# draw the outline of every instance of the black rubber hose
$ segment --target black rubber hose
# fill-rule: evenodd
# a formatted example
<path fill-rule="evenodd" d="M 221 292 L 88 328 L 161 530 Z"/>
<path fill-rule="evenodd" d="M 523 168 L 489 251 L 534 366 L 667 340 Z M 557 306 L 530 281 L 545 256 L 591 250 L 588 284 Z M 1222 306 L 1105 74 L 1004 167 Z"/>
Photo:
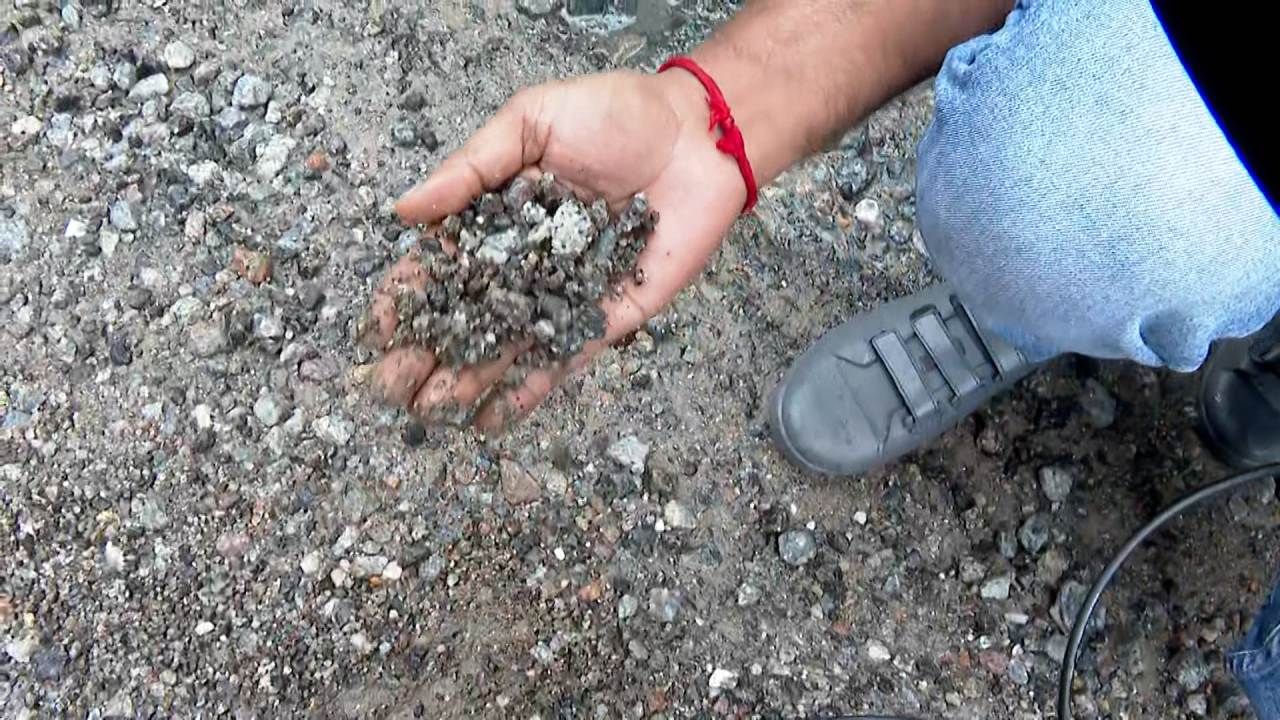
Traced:
<path fill-rule="evenodd" d="M 1131 537 L 1098 578 L 1077 615 L 1073 626 L 1060 675 L 1057 708 L 1057 720 L 1068 720 L 1071 716 L 1071 690 L 1074 679 L 1077 657 L 1086 629 L 1101 597 L 1121 567 L 1143 542 L 1168 523 L 1185 512 L 1225 493 L 1250 483 L 1280 475 L 1280 463 L 1231 476 L 1202 488 L 1167 508 Z"/>
<path fill-rule="evenodd" d="M 1059 686 L 1057 704 L 1057 720 L 1071 720 L 1071 691 L 1075 676 L 1077 657 L 1088 625 L 1101 597 L 1130 556 L 1153 534 L 1185 512 L 1221 495 L 1253 482 L 1280 476 L 1280 464 L 1273 464 L 1225 478 L 1196 491 L 1164 510 L 1129 539 L 1097 579 L 1075 618 L 1059 677 Z M 887 715 L 845 715 L 829 720 L 919 720 L 907 716 Z"/>

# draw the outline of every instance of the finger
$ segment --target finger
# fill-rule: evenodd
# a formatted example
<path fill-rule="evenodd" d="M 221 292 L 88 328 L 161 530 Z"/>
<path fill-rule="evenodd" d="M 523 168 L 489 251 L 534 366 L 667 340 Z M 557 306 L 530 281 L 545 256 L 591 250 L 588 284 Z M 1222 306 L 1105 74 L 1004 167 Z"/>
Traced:
<path fill-rule="evenodd" d="M 416 254 L 408 254 L 400 259 L 385 275 L 373 295 L 366 322 L 362 328 L 360 340 L 369 348 L 375 350 L 384 350 L 392 338 L 399 321 L 396 303 L 398 294 L 404 290 L 419 291 L 425 290 L 428 280 L 427 274 Z"/>
<path fill-rule="evenodd" d="M 566 368 L 555 368 L 538 370 L 531 372 L 520 387 L 503 393 L 496 394 L 485 402 L 476 414 L 474 425 L 477 430 L 488 435 L 499 435 L 512 425 L 524 419 L 545 400 L 559 383 L 570 371 Z"/>
<path fill-rule="evenodd" d="M 486 191 L 495 189 L 524 168 L 539 162 L 545 148 L 545 133 L 538 129 L 536 120 L 543 93 L 542 88 L 532 88 L 520 92 L 498 111 L 489 122 L 473 135 L 464 146 L 450 156 L 422 183 L 405 194 L 396 204 L 396 210 L 404 223 L 423 224 L 436 222 L 451 214 L 460 212 L 476 197 Z"/>
<path fill-rule="evenodd" d="M 420 348 L 406 347 L 393 349 L 382 358 L 374 369 L 375 386 L 380 390 L 385 401 L 393 406 L 407 407 L 417 394 L 436 366 L 435 354 Z"/>
<path fill-rule="evenodd" d="M 496 360 L 464 367 L 456 370 L 442 366 L 437 368 L 422 387 L 414 400 L 413 411 L 423 418 L 431 418 L 436 411 L 451 407 L 468 407 L 474 404 L 494 383 L 498 382 L 513 365 L 521 352 L 528 348 L 527 344 L 510 347 Z"/>

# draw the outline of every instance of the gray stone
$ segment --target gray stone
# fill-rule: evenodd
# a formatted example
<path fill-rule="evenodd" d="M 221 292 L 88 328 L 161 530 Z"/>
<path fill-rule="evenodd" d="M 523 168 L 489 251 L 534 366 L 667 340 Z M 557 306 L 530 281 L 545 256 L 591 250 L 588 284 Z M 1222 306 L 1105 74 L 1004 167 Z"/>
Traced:
<path fill-rule="evenodd" d="M 1030 679 L 1030 674 L 1028 666 L 1025 660 L 1020 656 L 1010 660 L 1007 673 L 1009 678 L 1016 684 L 1020 686 L 1024 686 L 1028 684 Z"/>
<path fill-rule="evenodd" d="M 845 156 L 836 171 L 836 180 L 838 191 L 845 200 L 852 201 L 858 199 L 870 181 L 870 171 L 865 161 L 856 155 L 850 154 Z"/>
<path fill-rule="evenodd" d="M 193 119 L 201 119 L 209 117 L 211 110 L 211 106 L 207 97 L 202 92 L 188 91 L 178 95 L 170 105 L 171 112 Z"/>
<path fill-rule="evenodd" d="M 9 261 L 19 259 L 24 256 L 29 240 L 27 228 L 22 218 L 16 216 L 7 218 L 0 214 L 0 261 Z"/>
<path fill-rule="evenodd" d="M 271 83 L 255 75 L 245 74 L 238 79 L 234 87 L 232 101 L 235 106 L 242 108 L 254 108 L 264 105 L 270 100 L 273 90 Z"/>
<path fill-rule="evenodd" d="M 183 70 L 189 68 L 194 64 L 196 55 L 194 49 L 182 41 L 175 41 L 168 44 L 163 51 L 163 59 L 168 67 L 175 70 Z"/>
<path fill-rule="evenodd" d="M 739 587 L 737 595 L 737 604 L 741 607 L 748 607 L 756 604 L 762 598 L 762 591 L 756 586 L 749 584 L 744 584 Z"/>
<path fill-rule="evenodd" d="M 682 609 L 683 601 L 682 594 L 678 591 L 659 587 L 651 590 L 649 596 L 648 614 L 656 621 L 667 624 L 674 622 Z"/>
<path fill-rule="evenodd" d="M 1052 612 L 1054 618 L 1064 632 L 1070 631 L 1087 598 L 1089 590 L 1085 585 L 1075 581 L 1067 581 L 1060 590 Z M 1100 600 L 1087 626 L 1088 632 L 1093 633 L 1101 632 L 1106 627 L 1106 608 L 1104 602 Z"/>
<path fill-rule="evenodd" d="M 312 430 L 318 438 L 332 445 L 339 446 L 345 446 L 350 440 L 354 432 L 354 424 L 350 421 L 337 415 L 331 415 L 317 418 L 312 424 Z"/>
<path fill-rule="evenodd" d="M 404 147 L 412 147 L 416 145 L 419 139 L 417 129 L 412 119 L 406 118 L 401 118 L 393 123 L 391 130 L 392 140 L 397 146 Z"/>
<path fill-rule="evenodd" d="M 541 496 L 541 487 L 535 478 L 520 464 L 512 460 L 502 460 L 501 465 L 501 490 L 507 501 L 513 505 L 522 505 L 536 502 Z"/>
<path fill-rule="evenodd" d="M 1007 572 L 993 577 L 987 580 L 982 586 L 980 590 L 981 597 L 986 600 L 1001 601 L 1008 599 L 1011 589 L 1013 580 L 1013 576 Z"/>
<path fill-rule="evenodd" d="M 32 655 L 31 660 L 36 678 L 43 682 L 57 682 L 62 677 L 68 657 L 66 652 L 60 645 L 44 645 Z"/>
<path fill-rule="evenodd" d="M 997 534 L 997 544 L 1000 555 L 1005 558 L 1011 560 L 1016 556 L 1018 549 L 1018 541 L 1015 533 L 1010 530 L 1000 530 Z"/>
<path fill-rule="evenodd" d="M 476 259 L 496 265 L 505 264 L 512 254 L 517 251 L 521 241 L 520 233 L 513 227 L 505 231 L 488 235 L 484 240 L 481 246 L 476 252 Z"/>
<path fill-rule="evenodd" d="M 227 348 L 227 339 L 222 323 L 211 321 L 206 321 L 192 325 L 188 331 L 188 347 L 195 356 L 202 358 L 209 358 L 224 352 Z"/>
<path fill-rule="evenodd" d="M 1037 554 L 1047 545 L 1050 535 L 1050 525 L 1048 516 L 1042 513 L 1036 513 L 1027 519 L 1018 531 L 1018 538 L 1023 548 L 1032 555 Z"/>
<path fill-rule="evenodd" d="M 639 600 L 632 595 L 628 594 L 624 594 L 619 600 L 617 608 L 617 612 L 619 620 L 625 620 L 635 615 L 639 608 Z"/>
<path fill-rule="evenodd" d="M 255 401 L 253 411 L 256 418 L 266 427 L 273 427 L 280 423 L 288 413 L 282 401 L 272 394 L 265 394 Z"/>
<path fill-rule="evenodd" d="M 274 178 L 287 164 L 291 152 L 298 142 L 287 136 L 275 136 L 258 147 L 255 168 L 255 172 L 260 179 L 268 181 Z"/>
<path fill-rule="evenodd" d="M 1208 680 L 1211 672 L 1210 667 L 1203 654 L 1198 648 L 1191 647 L 1184 649 L 1176 655 L 1170 664 L 1174 676 L 1180 686 L 1187 692 L 1193 692 L 1201 688 Z"/>
<path fill-rule="evenodd" d="M 1039 480 L 1042 491 L 1051 502 L 1058 503 L 1065 501 L 1069 495 L 1073 484 L 1073 477 L 1070 470 L 1061 466 L 1054 465 L 1041 468 L 1039 472 Z"/>
<path fill-rule="evenodd" d="M 517 0 L 517 7 L 522 11 L 529 15 L 538 16 L 549 14 L 559 7 L 559 0 Z"/>
<path fill-rule="evenodd" d="M 233 106 L 227 106 L 222 109 L 215 118 L 215 127 L 224 134 L 232 135 L 242 129 L 247 125 L 249 118 L 244 112 Z"/>
<path fill-rule="evenodd" d="M 128 97 L 135 101 L 144 101 L 166 95 L 170 89 L 169 79 L 162 72 L 147 77 L 137 83 L 130 89 Z"/>
<path fill-rule="evenodd" d="M 628 435 L 613 443 L 607 450 L 608 456 L 623 467 L 638 475 L 644 472 L 650 448 L 648 444 L 641 441 L 634 435 Z"/>
<path fill-rule="evenodd" d="M 691 529 L 697 527 L 697 518 L 687 507 L 675 500 L 671 500 L 666 503 L 663 510 L 663 516 L 665 524 L 670 528 L 679 529 Z"/>
<path fill-rule="evenodd" d="M 971 556 L 967 556 L 961 559 L 959 569 L 959 576 L 962 582 L 971 585 L 980 581 L 987 575 L 987 567 L 981 562 Z"/>
<path fill-rule="evenodd" d="M 1047 585 L 1052 586 L 1056 585 L 1068 568 L 1069 561 L 1065 552 L 1057 547 L 1047 549 L 1037 562 L 1037 577 Z"/>
<path fill-rule="evenodd" d="M 89 70 L 89 78 L 91 83 L 97 90 L 104 91 L 109 90 L 112 86 L 112 77 L 110 68 L 102 64 L 98 64 Z"/>
<path fill-rule="evenodd" d="M 374 556 L 359 556 L 351 563 L 351 572 L 354 577 L 359 578 L 366 578 L 381 574 L 390 561 L 387 557 L 380 555 Z"/>
<path fill-rule="evenodd" d="M 128 202 L 122 199 L 112 203 L 109 211 L 110 223 L 117 229 L 123 232 L 130 232 L 135 231 L 139 228 L 133 215 L 132 208 Z"/>
<path fill-rule="evenodd" d="M 799 568 L 811 561 L 817 555 L 817 548 L 816 541 L 812 533 L 806 529 L 796 529 L 782 533 L 779 537 L 777 542 L 779 554 L 785 563 Z"/>
<path fill-rule="evenodd" d="M 45 132 L 45 138 L 51 145 L 63 149 L 69 147 L 74 137 L 74 132 L 72 126 L 73 116 L 67 113 L 58 113 L 51 117 Z"/>
<path fill-rule="evenodd" d="M 1080 404 L 1090 424 L 1097 428 L 1102 429 L 1109 427 L 1114 423 L 1117 409 L 1117 402 L 1108 389 L 1095 379 L 1090 378 L 1086 383 L 1084 390 L 1080 398 Z"/>
<path fill-rule="evenodd" d="M 123 62 L 116 65 L 112 74 L 112 79 L 118 89 L 128 91 L 133 87 L 137 80 L 137 72 L 136 67 L 131 63 Z"/>
<path fill-rule="evenodd" d="M 319 383 L 329 381 L 339 376 L 341 369 L 336 360 L 327 356 L 305 359 L 299 365 L 299 376 L 304 379 Z"/>

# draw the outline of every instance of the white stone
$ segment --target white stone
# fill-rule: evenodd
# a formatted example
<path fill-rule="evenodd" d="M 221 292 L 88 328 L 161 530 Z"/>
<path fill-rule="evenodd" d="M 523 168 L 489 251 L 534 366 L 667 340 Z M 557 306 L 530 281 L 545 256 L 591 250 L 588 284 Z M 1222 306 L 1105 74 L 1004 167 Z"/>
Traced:
<path fill-rule="evenodd" d="M 308 553 L 304 555 L 300 562 L 300 568 L 305 575 L 314 576 L 319 572 L 321 565 L 321 552 L 317 550 Z"/>
<path fill-rule="evenodd" d="M 288 136 L 275 136 L 258 147 L 255 172 L 260 179 L 268 181 L 274 178 L 287 164 L 291 152 L 298 142 Z"/>
<path fill-rule="evenodd" d="M 878 641 L 873 640 L 868 642 L 866 649 L 866 656 L 872 661 L 878 663 L 886 662 L 892 658 L 891 653 L 887 647 Z"/>
<path fill-rule="evenodd" d="M 739 674 L 722 668 L 716 668 L 711 674 L 709 678 L 709 688 L 714 691 L 718 691 L 736 688 Z"/>
<path fill-rule="evenodd" d="M 697 527 L 697 518 L 689 509 L 675 500 L 671 500 L 666 503 L 663 512 L 663 517 L 668 527 L 679 529 L 691 529 Z"/>
<path fill-rule="evenodd" d="M 38 118 L 32 115 L 28 115 L 17 120 L 10 125 L 10 134 L 22 138 L 34 136 L 40 133 L 43 127 L 43 122 Z"/>
<path fill-rule="evenodd" d="M 214 178 L 215 174 L 220 172 L 221 168 L 215 161 L 209 160 L 205 160 L 187 166 L 185 170 L 189 178 L 199 186 L 203 186 L 207 184 Z"/>
<path fill-rule="evenodd" d="M 123 551 L 112 542 L 107 540 L 104 550 L 104 561 L 108 569 L 114 572 L 123 572 L 125 561 Z"/>
<path fill-rule="evenodd" d="M 163 54 L 163 58 L 168 67 L 175 70 L 182 70 L 191 67 L 195 61 L 195 51 L 188 45 L 180 41 L 175 41 L 168 44 L 164 49 Z"/>
<path fill-rule="evenodd" d="M 203 636 L 208 634 L 214 630 L 214 625 L 210 622 L 206 620 L 202 620 L 195 625 L 194 632 L 197 636 Z"/>
<path fill-rule="evenodd" d="M 166 95 L 170 89 L 169 79 L 161 72 L 147 77 L 140 81 L 131 88 L 128 95 L 129 99 L 137 101 L 143 101 Z"/>

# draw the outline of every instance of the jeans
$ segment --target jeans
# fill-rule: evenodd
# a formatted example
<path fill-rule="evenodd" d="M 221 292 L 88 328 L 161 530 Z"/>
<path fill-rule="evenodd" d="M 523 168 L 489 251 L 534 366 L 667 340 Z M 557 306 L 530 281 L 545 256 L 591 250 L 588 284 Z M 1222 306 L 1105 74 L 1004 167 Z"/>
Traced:
<path fill-rule="evenodd" d="M 1037 360 L 1068 352 L 1190 371 L 1202 365 L 1215 339 L 1252 334 L 1280 312 L 1280 219 L 1250 177 L 1184 69 L 1150 5 L 1144 0 L 1020 0 L 1002 28 L 956 47 L 948 55 L 936 81 L 936 116 L 918 151 L 918 223 L 937 271 L 951 283 L 977 320 Z M 1278 586 L 1254 627 L 1228 661 L 1262 720 L 1280 720 L 1280 590 Z"/>
<path fill-rule="evenodd" d="M 936 116 L 918 151 L 917 221 L 937 271 L 951 282 L 976 318 L 1037 360 L 1068 352 L 1190 371 L 1202 364 L 1214 339 L 1250 335 L 1280 311 L 1280 220 L 1245 169 L 1196 90 L 1146 0 L 1021 0 L 1000 30 L 966 42 L 950 51 L 936 81 Z"/>

